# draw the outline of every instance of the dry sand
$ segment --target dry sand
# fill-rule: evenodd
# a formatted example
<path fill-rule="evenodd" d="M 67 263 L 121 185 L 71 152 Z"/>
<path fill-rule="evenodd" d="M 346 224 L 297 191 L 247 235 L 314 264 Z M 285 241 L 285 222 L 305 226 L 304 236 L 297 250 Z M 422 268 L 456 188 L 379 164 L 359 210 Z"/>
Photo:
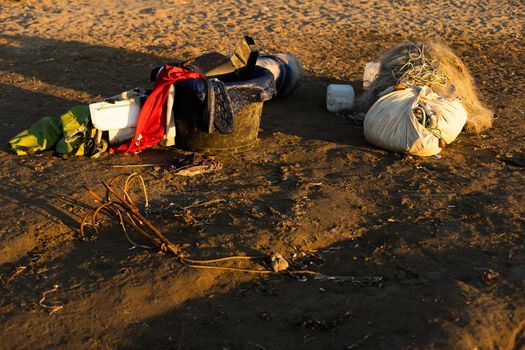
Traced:
<path fill-rule="evenodd" d="M 173 176 L 169 166 L 182 155 L 174 149 L 154 149 L 135 156 L 106 156 L 97 160 L 79 158 L 66 161 L 52 156 L 18 157 L 7 153 L 5 145 L 0 152 L 0 349 L 75 348 L 286 349 L 521 349 L 525 347 L 524 135 L 524 42 L 525 6 L 522 1 L 467 0 L 441 1 L 190 1 L 8 1 L 0 1 L 0 140 L 2 144 L 42 116 L 59 114 L 75 103 L 93 101 L 136 86 L 146 86 L 151 66 L 188 57 L 210 50 L 229 52 L 242 35 L 251 34 L 264 52 L 294 52 L 302 61 L 308 74 L 302 87 L 290 97 L 265 104 L 259 145 L 250 153 L 222 158 L 224 171 L 189 179 Z M 364 64 L 392 45 L 407 39 L 420 39 L 436 35 L 446 40 L 470 67 L 485 98 L 498 115 L 493 129 L 479 135 L 463 134 L 438 157 L 414 158 L 391 154 L 366 144 L 360 129 L 324 109 L 325 86 L 331 81 L 350 81 L 358 87 Z M 180 242 L 193 257 L 279 252 L 298 265 L 333 275 L 382 276 L 382 283 L 363 284 L 244 275 L 186 269 L 169 256 L 131 247 L 115 225 L 105 224 L 99 236 L 84 242 L 78 239 L 78 223 L 92 204 L 82 185 L 100 189 L 100 182 L 122 171 L 111 164 L 162 163 L 145 171 L 152 204 L 150 218 L 172 239 Z M 62 303 L 64 308 L 50 315 L 39 303 L 44 292 L 56 285 L 60 286 L 45 301 Z M 208 206 L 193 206 L 189 213 L 195 220 L 181 220 L 182 207 L 214 199 L 222 200 Z"/>

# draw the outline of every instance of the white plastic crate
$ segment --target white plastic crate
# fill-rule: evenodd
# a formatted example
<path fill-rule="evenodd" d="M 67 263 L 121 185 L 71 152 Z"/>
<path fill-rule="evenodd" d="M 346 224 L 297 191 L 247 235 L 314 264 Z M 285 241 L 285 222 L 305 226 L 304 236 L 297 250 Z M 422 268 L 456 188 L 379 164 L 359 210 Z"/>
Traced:
<path fill-rule="evenodd" d="M 141 107 L 139 103 L 133 100 L 125 100 L 112 103 L 105 102 L 93 103 L 89 105 L 92 124 L 99 130 L 103 131 L 128 128 L 136 126 Z"/>

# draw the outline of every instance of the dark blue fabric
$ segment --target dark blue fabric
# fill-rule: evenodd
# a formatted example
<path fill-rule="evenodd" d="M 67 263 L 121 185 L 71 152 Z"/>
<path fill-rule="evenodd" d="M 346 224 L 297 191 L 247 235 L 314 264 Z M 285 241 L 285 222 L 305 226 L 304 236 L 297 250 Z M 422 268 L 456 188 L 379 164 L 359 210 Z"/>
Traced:
<path fill-rule="evenodd" d="M 207 87 L 206 80 L 204 79 L 198 79 L 194 80 L 190 80 L 186 81 L 184 85 L 192 90 L 197 98 L 203 103 L 205 102 L 207 91 Z"/>
<path fill-rule="evenodd" d="M 185 87 L 192 89 L 195 96 L 205 105 L 199 122 L 200 128 L 207 133 L 211 133 L 216 130 L 222 133 L 229 133 L 233 132 L 233 128 L 235 115 L 241 111 L 248 104 L 267 101 L 273 98 L 276 94 L 275 82 L 272 73 L 268 70 L 258 66 L 252 73 L 252 78 L 245 80 L 224 82 L 216 78 L 193 80 L 184 83 Z"/>
<path fill-rule="evenodd" d="M 276 95 L 276 89 L 273 75 L 269 70 L 260 67 L 256 67 L 252 74 L 251 78 L 247 80 L 224 83 L 232 104 L 232 109 L 236 115 L 242 108 L 251 103 L 268 101 Z"/>
<path fill-rule="evenodd" d="M 224 76 L 224 81 L 215 78 L 188 80 L 176 85 L 176 103 L 174 107 L 177 110 L 177 104 L 181 102 L 177 94 L 184 90 L 183 95 L 187 96 L 186 92 L 191 91 L 192 99 L 192 110 L 199 111 L 200 117 L 196 119 L 199 129 L 208 133 L 212 133 L 216 130 L 222 133 L 233 133 L 234 118 L 245 106 L 252 103 L 268 101 L 276 96 L 277 92 L 273 75 L 269 70 L 261 67 L 256 67 L 251 73 L 250 79 L 234 81 L 235 73 Z M 158 70 L 151 74 L 153 76 L 159 73 Z"/>

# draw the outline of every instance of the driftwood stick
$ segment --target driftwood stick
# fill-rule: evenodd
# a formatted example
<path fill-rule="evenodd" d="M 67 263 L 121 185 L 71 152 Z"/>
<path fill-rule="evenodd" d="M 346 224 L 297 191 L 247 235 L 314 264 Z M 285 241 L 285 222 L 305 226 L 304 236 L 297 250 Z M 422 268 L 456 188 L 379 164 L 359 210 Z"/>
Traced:
<path fill-rule="evenodd" d="M 185 256 L 180 248 L 180 247 L 172 243 L 153 225 L 145 218 L 142 215 L 139 211 L 137 207 L 128 202 L 116 191 L 103 180 L 103 184 L 109 192 L 119 200 L 121 205 L 125 207 L 128 210 L 141 222 L 150 230 L 153 232 L 162 243 L 161 249 L 164 251 L 168 251 L 172 252 L 176 256 L 180 257 Z"/>

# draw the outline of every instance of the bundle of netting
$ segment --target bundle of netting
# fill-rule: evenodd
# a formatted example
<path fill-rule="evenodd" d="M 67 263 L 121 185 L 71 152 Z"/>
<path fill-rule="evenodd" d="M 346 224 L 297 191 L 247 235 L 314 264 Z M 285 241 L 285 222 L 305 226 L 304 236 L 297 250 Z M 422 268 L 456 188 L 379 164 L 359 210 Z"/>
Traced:
<path fill-rule="evenodd" d="M 478 92 L 473 79 L 468 69 L 462 61 L 449 47 L 442 43 L 434 41 L 422 43 L 404 43 L 389 50 L 380 60 L 380 70 L 375 80 L 363 94 L 356 99 L 355 111 L 366 112 L 385 91 L 392 90 L 395 85 L 422 86 L 430 86 L 437 94 L 450 98 L 458 98 L 467 111 L 468 115 L 466 130 L 472 132 L 480 132 L 492 126 L 493 112 L 489 109 L 483 106 L 478 97 Z"/>

